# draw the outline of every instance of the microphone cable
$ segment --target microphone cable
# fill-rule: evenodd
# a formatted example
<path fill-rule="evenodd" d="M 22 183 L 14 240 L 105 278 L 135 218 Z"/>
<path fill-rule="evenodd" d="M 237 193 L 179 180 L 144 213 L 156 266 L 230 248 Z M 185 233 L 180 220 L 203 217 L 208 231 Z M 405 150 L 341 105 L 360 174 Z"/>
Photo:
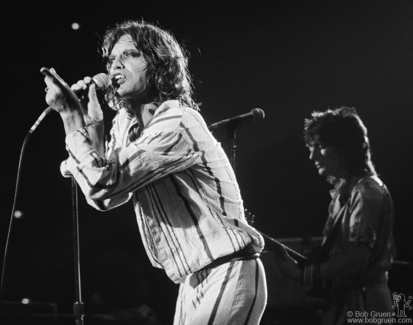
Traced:
<path fill-rule="evenodd" d="M 7 256 L 10 237 L 13 219 L 14 217 L 17 198 L 19 190 L 20 176 L 21 168 L 24 154 L 27 143 L 30 136 L 38 126 L 48 113 L 52 112 L 52 109 L 49 105 L 42 113 L 28 132 L 25 138 L 21 149 L 16 180 L 16 184 L 11 215 L 6 238 L 6 242 L 4 252 L 3 262 L 1 275 L 0 292 L 0 308 L 1 306 L 1 302 L 3 299 L 3 289 L 6 266 Z"/>

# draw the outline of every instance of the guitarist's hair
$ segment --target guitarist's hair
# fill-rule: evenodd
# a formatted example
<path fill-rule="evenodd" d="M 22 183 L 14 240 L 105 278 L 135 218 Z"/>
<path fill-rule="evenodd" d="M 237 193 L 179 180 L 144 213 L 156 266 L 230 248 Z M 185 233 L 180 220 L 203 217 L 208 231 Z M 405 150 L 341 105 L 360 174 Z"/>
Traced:
<path fill-rule="evenodd" d="M 307 146 L 312 146 L 316 143 L 325 146 L 331 146 L 337 149 L 344 170 L 354 176 L 361 176 L 366 174 L 377 175 L 371 159 L 371 151 L 367 129 L 357 113 L 356 109 L 351 107 L 341 107 L 333 110 L 329 109 L 324 112 L 313 111 L 311 119 L 305 119 L 304 138 Z"/>

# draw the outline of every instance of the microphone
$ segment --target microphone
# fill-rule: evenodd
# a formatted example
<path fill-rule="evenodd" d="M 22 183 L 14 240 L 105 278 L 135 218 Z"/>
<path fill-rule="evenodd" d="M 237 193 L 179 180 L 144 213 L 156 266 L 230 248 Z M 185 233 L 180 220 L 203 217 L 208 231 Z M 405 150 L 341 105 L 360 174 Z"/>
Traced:
<path fill-rule="evenodd" d="M 103 90 L 107 88 L 108 88 L 111 83 L 109 76 L 104 73 L 100 73 L 92 77 L 92 82 L 96 85 L 96 89 L 100 89 Z M 76 90 L 73 92 L 77 95 L 82 94 L 87 90 L 83 90 L 81 89 L 80 90 Z"/>
<path fill-rule="evenodd" d="M 99 73 L 92 78 L 94 83 L 95 83 L 97 88 L 100 89 L 104 89 L 108 88 L 111 83 L 109 76 L 104 73 Z"/>
<path fill-rule="evenodd" d="M 210 125 L 208 128 L 210 130 L 215 129 L 221 126 L 226 125 L 230 127 L 235 127 L 239 124 L 245 121 L 250 120 L 257 121 L 265 118 L 265 114 L 263 110 L 259 108 L 254 108 L 248 113 L 231 118 L 220 121 Z"/>
<path fill-rule="evenodd" d="M 92 79 L 98 89 L 106 89 L 111 83 L 109 76 L 104 73 L 100 73 L 96 75 L 92 78 Z M 61 87 L 64 87 L 63 80 L 60 79 L 60 77 L 51 72 L 48 68 L 42 67 L 40 70 L 41 73 L 45 75 L 53 78 L 55 82 L 59 83 Z"/>
<path fill-rule="evenodd" d="M 111 83 L 109 76 L 104 73 L 99 73 L 92 78 L 98 89 L 106 89 Z M 30 129 L 29 132 L 30 134 L 34 132 L 35 130 L 45 117 L 48 114 L 52 111 L 52 106 L 48 106 L 42 113 Z M 42 67 L 44 68 L 41 68 L 40 72 L 46 75 L 50 73 L 49 69 Z M 56 81 L 60 83 L 60 80 L 56 79 L 58 80 Z"/>

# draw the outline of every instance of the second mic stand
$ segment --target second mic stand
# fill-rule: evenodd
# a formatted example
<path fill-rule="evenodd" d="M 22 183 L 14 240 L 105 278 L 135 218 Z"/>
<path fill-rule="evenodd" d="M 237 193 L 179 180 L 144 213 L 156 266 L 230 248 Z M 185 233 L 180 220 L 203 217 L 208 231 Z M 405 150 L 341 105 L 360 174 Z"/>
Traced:
<path fill-rule="evenodd" d="M 230 154 L 229 158 L 230 162 L 235 174 L 236 166 L 235 162 L 236 154 L 236 146 L 235 142 L 236 138 L 236 128 L 240 123 L 241 121 L 234 120 L 234 121 L 227 123 L 226 127 L 227 129 L 227 137 L 230 143 Z"/>
<path fill-rule="evenodd" d="M 76 325 L 84 325 L 84 311 L 81 292 L 81 284 L 80 261 L 79 227 L 78 208 L 78 200 L 77 185 L 76 180 L 72 176 L 72 204 L 73 226 L 73 234 L 74 256 L 75 278 L 75 284 L 76 286 L 75 291 L 76 297 L 76 301 L 73 305 L 73 309 L 75 320 Z"/>

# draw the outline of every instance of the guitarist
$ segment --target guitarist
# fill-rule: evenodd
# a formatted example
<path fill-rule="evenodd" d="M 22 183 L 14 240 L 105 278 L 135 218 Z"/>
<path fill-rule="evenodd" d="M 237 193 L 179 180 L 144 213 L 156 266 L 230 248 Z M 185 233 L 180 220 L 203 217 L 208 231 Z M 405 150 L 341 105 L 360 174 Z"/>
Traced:
<path fill-rule="evenodd" d="M 298 267 L 296 260 L 290 257 L 284 248 L 282 257 L 276 261 L 284 273 L 306 285 L 315 285 L 326 282 L 330 284 L 326 299 L 326 304 L 323 317 L 323 325 L 346 324 L 348 315 L 353 315 L 357 312 L 388 312 L 391 316 L 392 308 L 391 294 L 387 282 L 387 272 L 391 266 L 396 253 L 392 232 L 394 217 L 391 196 L 383 182 L 378 178 L 372 162 L 367 130 L 354 108 L 343 107 L 338 109 L 313 113 L 311 118 L 305 120 L 304 139 L 310 151 L 310 160 L 314 162 L 319 174 L 327 179 L 335 188 L 331 190 L 332 200 L 329 207 L 329 215 L 323 231 L 324 238 L 319 257 L 314 263 L 303 268 Z"/>

